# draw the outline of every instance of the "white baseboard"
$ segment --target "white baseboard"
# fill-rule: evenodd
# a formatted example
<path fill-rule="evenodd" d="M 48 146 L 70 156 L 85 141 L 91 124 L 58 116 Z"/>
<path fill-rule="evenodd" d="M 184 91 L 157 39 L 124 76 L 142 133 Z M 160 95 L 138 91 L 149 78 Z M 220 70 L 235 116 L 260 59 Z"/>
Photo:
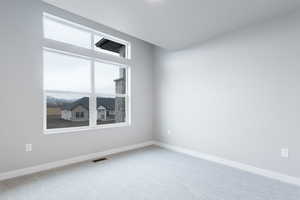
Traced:
<path fill-rule="evenodd" d="M 47 170 L 64 166 L 85 161 L 92 160 L 96 158 L 102 157 L 131 150 L 137 149 L 149 146 L 154 145 L 171 150 L 177 152 L 186 154 L 191 156 L 225 165 L 231 167 L 246 171 L 255 174 L 278 180 L 287 183 L 295 185 L 300 186 L 300 178 L 290 176 L 276 172 L 255 167 L 250 165 L 244 164 L 215 156 L 210 155 L 191 150 L 173 145 L 168 144 L 154 141 L 149 141 L 147 142 L 141 143 L 113 149 L 101 152 L 94 153 L 64 160 L 53 162 L 31 167 L 16 170 L 3 173 L 0 173 L 0 181 L 13 178 Z"/>
<path fill-rule="evenodd" d="M 219 157 L 206 154 L 180 147 L 164 143 L 158 142 L 154 142 L 154 145 L 171 150 L 177 152 L 183 153 L 191 156 L 210 161 L 225 165 L 231 167 L 246 171 L 255 174 L 263 176 L 281 181 L 287 183 L 295 185 L 300 186 L 300 178 L 298 178 L 290 176 L 280 173 L 255 167 L 253 166 L 222 158 Z"/>
<path fill-rule="evenodd" d="M 16 170 L 3 173 L 0 173 L 0 181 L 17 177 L 35 173 L 47 170 L 64 166 L 68 165 L 85 161 L 92 160 L 97 158 L 106 156 L 127 151 L 142 148 L 148 146 L 153 145 L 154 141 L 150 141 L 142 143 L 141 143 L 118 148 L 111 149 L 106 151 L 94 153 L 86 155 L 76 157 L 64 160 L 58 161 L 53 162 L 40 165 Z"/>

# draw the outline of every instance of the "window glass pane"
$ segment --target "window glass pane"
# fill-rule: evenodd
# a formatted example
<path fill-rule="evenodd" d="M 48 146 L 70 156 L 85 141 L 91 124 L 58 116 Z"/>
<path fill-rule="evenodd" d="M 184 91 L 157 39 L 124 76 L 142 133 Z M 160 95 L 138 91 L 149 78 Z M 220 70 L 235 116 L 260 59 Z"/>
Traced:
<path fill-rule="evenodd" d="M 44 88 L 47 90 L 70 91 L 75 92 L 90 92 L 91 90 L 90 76 L 91 64 L 89 60 L 57 53 L 46 51 L 44 51 Z"/>
<path fill-rule="evenodd" d="M 97 97 L 97 109 L 96 107 L 97 113 L 97 125 L 106 124 L 121 123 L 126 121 L 126 104 L 125 97 Z"/>
<path fill-rule="evenodd" d="M 85 31 L 80 29 L 57 22 L 46 17 L 44 17 L 44 37 L 50 39 L 70 44 L 86 48 L 91 48 L 91 33 Z"/>
<path fill-rule="evenodd" d="M 65 94 L 48 94 L 47 97 L 47 129 L 64 128 L 74 127 L 89 126 L 89 97 L 75 95 Z"/>
<path fill-rule="evenodd" d="M 96 51 L 98 51 L 112 55 L 119 56 L 125 58 L 126 56 L 126 45 L 120 43 L 104 37 L 99 35 L 94 35 L 94 42 L 95 42 L 94 46 Z"/>
<path fill-rule="evenodd" d="M 121 68 L 117 66 L 110 64 L 109 64 L 97 62 L 95 64 L 95 89 L 96 93 L 107 94 L 125 94 L 126 92 L 126 70 L 125 68 Z"/>

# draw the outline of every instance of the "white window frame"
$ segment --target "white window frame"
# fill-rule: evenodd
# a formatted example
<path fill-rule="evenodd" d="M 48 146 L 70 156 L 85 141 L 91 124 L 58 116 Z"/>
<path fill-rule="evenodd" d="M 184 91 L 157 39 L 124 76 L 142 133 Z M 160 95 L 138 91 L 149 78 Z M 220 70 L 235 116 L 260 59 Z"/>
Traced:
<path fill-rule="evenodd" d="M 43 86 L 44 104 L 44 112 L 43 117 L 44 133 L 46 134 L 69 133 L 81 131 L 100 129 L 107 128 L 111 128 L 122 127 L 131 125 L 131 99 L 130 95 L 131 91 L 131 81 L 130 58 L 131 54 L 130 47 L 130 43 L 115 37 L 99 32 L 95 30 L 69 21 L 49 14 L 44 12 L 44 18 L 50 18 L 55 21 L 81 30 L 83 29 L 91 33 L 91 49 L 88 49 L 77 46 L 74 45 L 52 40 L 44 37 L 44 43 L 43 52 L 51 52 L 55 53 L 89 60 L 91 69 L 90 77 L 91 91 L 89 92 L 72 92 L 68 91 L 46 90 Z M 89 126 L 72 127 L 64 128 L 47 129 L 47 95 L 51 94 L 61 94 L 80 95 L 84 96 L 89 97 Z M 115 94 L 95 93 L 95 62 L 111 64 L 120 68 L 124 68 L 126 72 L 126 90 L 125 94 Z M 97 112 L 96 108 L 97 102 L 97 98 L 102 96 L 109 97 L 125 97 L 125 122 L 97 125 Z M 99 51 L 95 51 L 94 44 L 94 36 L 95 34 L 99 35 L 100 34 L 104 36 L 104 37 L 123 44 L 126 45 L 126 54 L 125 58 L 121 57 L 117 57 L 106 52 Z"/>

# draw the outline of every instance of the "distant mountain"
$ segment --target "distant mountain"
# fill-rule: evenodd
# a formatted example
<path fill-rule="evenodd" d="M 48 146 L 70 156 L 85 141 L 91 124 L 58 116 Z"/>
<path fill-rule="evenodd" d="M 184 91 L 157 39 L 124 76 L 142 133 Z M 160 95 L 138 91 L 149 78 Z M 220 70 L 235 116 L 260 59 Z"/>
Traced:
<path fill-rule="evenodd" d="M 70 99 L 56 98 L 51 96 L 47 96 L 47 106 L 50 107 L 63 107 L 67 104 L 74 102 L 75 99 Z"/>

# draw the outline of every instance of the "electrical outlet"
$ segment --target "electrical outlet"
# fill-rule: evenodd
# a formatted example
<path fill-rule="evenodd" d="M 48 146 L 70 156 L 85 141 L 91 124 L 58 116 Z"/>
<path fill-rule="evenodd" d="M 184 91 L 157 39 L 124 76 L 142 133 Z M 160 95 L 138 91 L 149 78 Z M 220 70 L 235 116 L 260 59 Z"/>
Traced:
<path fill-rule="evenodd" d="M 167 134 L 170 135 L 171 134 L 171 130 L 167 130 Z"/>
<path fill-rule="evenodd" d="M 25 147 L 25 151 L 27 152 L 31 152 L 32 150 L 32 144 L 26 144 Z"/>
<path fill-rule="evenodd" d="M 282 148 L 281 151 L 281 157 L 286 158 L 290 157 L 289 156 L 289 149 L 287 148 Z"/>

